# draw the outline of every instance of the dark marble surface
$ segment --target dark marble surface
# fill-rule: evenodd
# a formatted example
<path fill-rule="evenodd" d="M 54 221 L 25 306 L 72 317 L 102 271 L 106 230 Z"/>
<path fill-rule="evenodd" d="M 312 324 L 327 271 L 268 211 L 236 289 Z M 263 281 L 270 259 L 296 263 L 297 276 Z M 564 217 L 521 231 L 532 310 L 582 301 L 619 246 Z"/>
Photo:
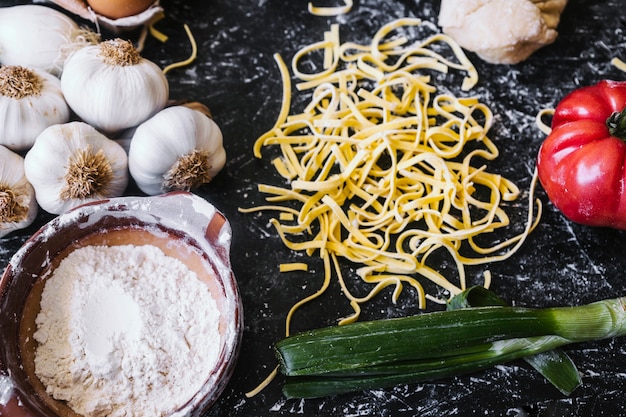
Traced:
<path fill-rule="evenodd" d="M 198 43 L 198 60 L 191 66 L 169 72 L 172 99 L 196 99 L 210 106 L 224 134 L 229 163 L 214 181 L 197 191 L 226 214 L 233 226 L 232 261 L 244 301 L 245 325 L 241 354 L 235 374 L 220 400 L 205 416 L 537 416 L 626 416 L 626 341 L 619 339 L 570 346 L 566 349 L 581 371 L 584 385 L 566 398 L 521 361 L 472 375 L 426 383 L 315 400 L 286 400 L 280 392 L 280 377 L 253 399 L 243 394 L 256 386 L 275 365 L 271 346 L 284 335 L 285 316 L 292 303 L 321 285 L 322 269 L 286 277 L 278 273 L 278 263 L 301 260 L 284 248 L 269 222 L 270 214 L 241 214 L 237 208 L 262 203 L 264 196 L 257 191 L 259 181 L 281 183 L 266 160 L 258 160 L 251 155 L 254 140 L 274 124 L 281 101 L 281 81 L 272 54 L 279 52 L 288 60 L 300 47 L 320 39 L 331 23 L 340 22 L 343 40 L 367 41 L 380 26 L 398 17 L 413 16 L 436 23 L 439 0 L 357 0 L 352 12 L 339 18 L 314 17 L 307 12 L 307 1 L 251 0 L 163 0 L 166 17 L 157 27 L 171 37 L 165 44 L 148 37 L 143 54 L 163 66 L 188 56 L 189 45 L 181 24 L 189 24 Z M 502 155 L 489 165 L 491 172 L 500 172 L 527 191 L 537 151 L 544 136 L 533 124 L 538 109 L 553 107 L 571 89 L 596 82 L 603 78 L 626 79 L 626 74 L 609 64 L 614 55 L 626 59 L 626 13 L 622 0 L 570 0 L 559 27 L 560 36 L 554 44 L 541 50 L 524 63 L 514 66 L 489 65 L 470 54 L 480 73 L 480 82 L 472 93 L 490 106 L 496 116 L 491 135 Z M 626 294 L 624 232 L 574 225 L 559 215 L 539 187 L 536 194 L 545 203 L 542 221 L 519 252 L 504 262 L 468 269 L 468 278 L 478 280 L 486 268 L 492 272 L 494 290 L 515 305 L 532 306 L 573 305 Z M 299 313 L 296 327 L 318 327 L 332 324 L 350 310 L 335 285 L 321 301 L 312 303 Z M 394 307 L 386 292 L 363 311 L 366 318 L 379 318 L 416 312 L 415 301 L 408 291 Z M 53 216 L 42 213 L 32 227 L 0 239 L 0 267 L 4 267 L 26 238 Z M 523 200 L 510 208 L 513 218 L 522 223 L 526 208 Z M 18 3 L 0 0 L 0 6 Z"/>

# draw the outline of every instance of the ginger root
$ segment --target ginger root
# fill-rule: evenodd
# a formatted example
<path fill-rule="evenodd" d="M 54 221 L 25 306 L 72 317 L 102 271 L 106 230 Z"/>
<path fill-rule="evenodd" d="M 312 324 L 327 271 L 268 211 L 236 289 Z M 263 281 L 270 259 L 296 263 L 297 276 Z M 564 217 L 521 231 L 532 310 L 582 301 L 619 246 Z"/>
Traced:
<path fill-rule="evenodd" d="M 485 61 L 498 64 L 516 64 L 526 59 L 538 49 L 555 41 L 558 35 L 557 28 L 562 13 L 568 0 L 442 0 L 439 18 L 439 24 L 444 32 L 453 38 L 464 48 L 475 53 Z"/>

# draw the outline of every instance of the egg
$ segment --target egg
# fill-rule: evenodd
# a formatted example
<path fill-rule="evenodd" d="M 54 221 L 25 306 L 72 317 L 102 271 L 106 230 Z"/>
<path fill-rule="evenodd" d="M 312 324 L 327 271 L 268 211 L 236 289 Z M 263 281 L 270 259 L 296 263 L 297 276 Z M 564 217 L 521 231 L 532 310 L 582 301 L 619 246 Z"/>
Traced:
<path fill-rule="evenodd" d="M 87 2 L 94 12 L 103 16 L 113 19 L 117 19 L 136 15 L 148 9 L 156 0 L 87 0 Z"/>

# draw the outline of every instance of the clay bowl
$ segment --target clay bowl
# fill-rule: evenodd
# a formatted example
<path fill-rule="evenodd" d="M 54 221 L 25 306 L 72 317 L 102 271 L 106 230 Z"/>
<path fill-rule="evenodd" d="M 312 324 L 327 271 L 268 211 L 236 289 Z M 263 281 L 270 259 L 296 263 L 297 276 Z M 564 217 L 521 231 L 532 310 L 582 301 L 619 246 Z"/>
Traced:
<path fill-rule="evenodd" d="M 231 228 L 225 217 L 204 199 L 189 193 L 177 192 L 155 197 L 122 197 L 84 205 L 59 216 L 36 232 L 12 258 L 0 280 L 0 406 L 0 416 L 25 417 L 78 416 L 68 406 L 46 394 L 45 389 L 34 373 L 34 360 L 36 344 L 32 336 L 36 328 L 35 319 L 40 309 L 39 305 L 45 278 L 71 250 L 88 245 L 151 244 L 158 247 L 167 255 L 177 258 L 188 266 L 208 286 L 220 310 L 219 329 L 221 340 L 219 358 L 213 370 L 198 393 L 173 415 L 180 416 L 196 416 L 211 406 L 222 392 L 231 376 L 238 354 L 242 331 L 243 314 L 240 296 L 230 262 Z"/>

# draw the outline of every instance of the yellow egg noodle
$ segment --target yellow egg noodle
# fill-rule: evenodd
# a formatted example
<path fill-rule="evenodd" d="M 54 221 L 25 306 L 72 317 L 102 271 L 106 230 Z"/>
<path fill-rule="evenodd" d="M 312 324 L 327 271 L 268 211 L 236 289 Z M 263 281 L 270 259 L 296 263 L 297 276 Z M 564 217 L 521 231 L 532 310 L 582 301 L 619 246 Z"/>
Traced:
<path fill-rule="evenodd" d="M 295 262 L 293 263 L 284 263 L 279 265 L 279 268 L 280 272 L 284 272 L 303 271 L 308 271 L 308 264 L 304 263 L 301 263 Z"/>
<path fill-rule="evenodd" d="M 147 25 L 147 29 L 150 35 L 157 39 L 158 40 L 163 43 L 167 42 L 169 38 L 168 36 L 157 29 L 156 29 L 155 25 L 165 17 L 165 16 L 166 15 L 162 14 L 158 16 Z"/>
<path fill-rule="evenodd" d="M 489 171 L 478 159 L 489 161 L 498 157 L 498 150 L 487 134 L 493 120 L 492 111 L 477 99 L 438 92 L 427 72 L 446 74 L 451 68 L 465 74 L 460 89 L 469 91 L 479 79 L 476 70 L 453 39 L 439 33 L 411 42 L 399 33 L 421 25 L 420 19 L 397 19 L 382 27 L 373 37 L 370 45 L 340 42 L 338 25 L 332 25 L 323 40 L 304 47 L 293 56 L 291 67 L 299 91 L 310 91 L 311 100 L 302 111 L 291 114 L 292 85 L 290 69 L 279 54 L 274 55 L 283 81 L 282 106 L 274 126 L 257 140 L 254 146 L 255 157 L 262 158 L 262 149 L 271 147 L 281 153 L 271 161 L 276 171 L 289 182 L 287 187 L 259 184 L 259 191 L 266 195 L 267 205 L 239 209 L 246 213 L 274 211 L 280 215 L 269 220 L 287 248 L 323 259 L 325 278 L 317 291 L 293 305 L 286 318 L 286 336 L 290 334 L 292 317 L 296 309 L 325 293 L 335 276 L 353 311 L 350 316 L 340 320 L 339 325 L 358 320 L 362 305 L 388 287 L 392 288 L 392 302 L 397 302 L 406 284 L 417 294 L 416 304 L 423 309 L 427 300 L 443 303 L 442 295 L 427 293 L 422 283 L 424 278 L 451 296 L 466 288 L 465 266 L 505 260 L 517 251 L 541 217 L 541 203 L 533 197 L 537 176 L 533 176 L 528 199 L 528 215 L 523 231 L 503 241 L 485 246 L 480 244 L 481 237 L 507 227 L 511 222 L 501 204 L 517 200 L 521 192 L 514 183 Z M 364 297 L 355 296 L 341 270 L 342 258 L 358 266 L 357 275 L 370 289 Z M 453 260 L 459 274 L 451 281 L 428 262 L 438 251 Z M 318 57 L 323 63 L 319 72 L 305 72 L 303 63 Z M 247 396 L 255 395 L 276 375 L 276 368 L 265 382 Z M 486 270 L 483 285 L 490 286 L 491 274 Z M 454 56 L 450 59 L 443 56 L 442 49 Z"/>
<path fill-rule="evenodd" d="M 155 19 L 146 26 L 143 29 L 137 42 L 136 50 L 141 51 L 144 49 L 147 34 L 149 34 L 160 42 L 164 43 L 168 41 L 169 37 L 154 26 L 166 16 L 162 14 Z M 190 28 L 187 24 L 183 24 L 184 29 L 190 42 L 191 48 L 191 52 L 189 57 L 181 61 L 174 62 L 163 68 L 163 73 L 166 74 L 172 70 L 190 65 L 197 59 L 197 51 L 198 53 L 197 43 Z"/>
<path fill-rule="evenodd" d="M 617 57 L 615 57 L 611 60 L 611 64 L 622 71 L 626 72 L 626 62 Z"/>
<path fill-rule="evenodd" d="M 351 11 L 353 4 L 353 0 L 344 0 L 344 5 L 340 6 L 328 7 L 324 7 L 316 6 L 311 2 L 308 3 L 308 11 L 312 14 L 318 16 L 336 16 L 349 13 Z"/>
<path fill-rule="evenodd" d="M 549 135 L 551 132 L 551 128 L 550 124 L 545 122 L 543 118 L 549 118 L 554 115 L 555 109 L 553 108 L 547 108 L 539 111 L 536 116 L 536 125 L 545 135 Z"/>
<path fill-rule="evenodd" d="M 170 64 L 163 69 L 163 73 L 166 74 L 173 69 L 183 67 L 188 65 L 194 62 L 197 57 L 197 44 L 193 35 L 188 25 L 184 23 L 184 28 L 188 37 L 189 38 L 192 50 L 190 56 L 186 59 L 182 61 Z"/>

